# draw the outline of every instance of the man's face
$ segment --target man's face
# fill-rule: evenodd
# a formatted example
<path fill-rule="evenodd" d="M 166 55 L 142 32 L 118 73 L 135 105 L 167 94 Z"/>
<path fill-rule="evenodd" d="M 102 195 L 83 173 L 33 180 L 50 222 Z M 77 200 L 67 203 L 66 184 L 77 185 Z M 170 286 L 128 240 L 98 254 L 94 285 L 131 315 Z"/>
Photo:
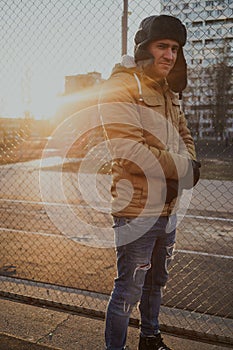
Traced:
<path fill-rule="evenodd" d="M 174 67 L 177 57 L 179 46 L 178 42 L 168 39 L 160 39 L 162 40 L 157 40 L 150 43 L 147 49 L 153 56 L 154 58 L 153 69 L 154 67 L 153 75 L 160 80 L 161 79 L 166 78 L 173 67 Z"/>

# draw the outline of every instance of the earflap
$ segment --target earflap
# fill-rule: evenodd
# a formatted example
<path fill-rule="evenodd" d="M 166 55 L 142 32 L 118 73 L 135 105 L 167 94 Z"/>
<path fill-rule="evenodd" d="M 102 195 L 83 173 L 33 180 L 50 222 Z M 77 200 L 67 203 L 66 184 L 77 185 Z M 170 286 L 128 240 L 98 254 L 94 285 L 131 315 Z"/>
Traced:
<path fill-rule="evenodd" d="M 167 81 L 169 86 L 171 90 L 175 92 L 180 93 L 186 88 L 187 82 L 187 65 L 186 61 L 184 57 L 183 50 L 184 49 L 180 48 L 175 65 L 169 74 L 167 78 Z"/>
<path fill-rule="evenodd" d="M 154 56 L 148 51 L 144 48 L 144 45 L 140 45 L 140 43 L 136 48 L 134 52 L 134 59 L 136 63 L 143 60 L 143 61 L 146 60 L 153 59 L 154 61 Z"/>

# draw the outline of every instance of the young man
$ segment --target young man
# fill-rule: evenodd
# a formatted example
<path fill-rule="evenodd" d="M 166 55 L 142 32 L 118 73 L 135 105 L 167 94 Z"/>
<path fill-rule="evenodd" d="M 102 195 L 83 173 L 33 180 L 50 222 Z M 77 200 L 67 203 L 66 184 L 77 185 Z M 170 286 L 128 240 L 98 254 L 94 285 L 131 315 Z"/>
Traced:
<path fill-rule="evenodd" d="M 114 223 L 117 259 L 117 276 L 107 310 L 105 332 L 106 350 L 121 350 L 125 348 L 129 318 L 133 307 L 138 303 L 141 317 L 139 350 L 170 350 L 164 343 L 160 333 L 158 319 L 161 301 L 161 288 L 165 286 L 168 277 L 167 266 L 172 256 L 176 231 L 176 212 L 182 188 L 192 188 L 199 180 L 199 164 L 196 160 L 194 144 L 181 109 L 178 96 L 186 86 L 186 64 L 182 49 L 186 41 L 186 29 L 178 19 L 171 16 L 161 15 L 144 18 L 135 36 L 135 44 L 134 59 L 126 56 L 121 64 L 115 67 L 109 80 L 104 84 L 101 94 L 99 107 L 105 134 L 112 157 L 112 212 Z"/>

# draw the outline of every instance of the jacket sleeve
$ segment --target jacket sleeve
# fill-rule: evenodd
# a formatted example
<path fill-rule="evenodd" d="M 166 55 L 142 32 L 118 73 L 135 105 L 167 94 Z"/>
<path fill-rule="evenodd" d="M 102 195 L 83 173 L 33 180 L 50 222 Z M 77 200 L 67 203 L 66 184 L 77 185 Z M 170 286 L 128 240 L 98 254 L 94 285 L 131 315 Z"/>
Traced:
<path fill-rule="evenodd" d="M 148 145 L 145 139 L 138 106 L 134 97 L 131 91 L 132 84 L 134 84 L 130 75 L 129 78 L 123 80 L 119 77 L 115 76 L 106 82 L 103 86 L 100 94 L 99 105 L 100 115 L 111 154 L 112 158 L 122 163 L 122 169 L 126 169 L 128 173 L 139 175 L 145 174 L 146 176 L 161 177 L 161 170 L 163 177 L 167 178 L 176 179 L 186 174 L 188 167 L 188 160 L 186 156 L 178 154 L 173 154 L 163 149 Z"/>
<path fill-rule="evenodd" d="M 184 113 L 182 112 L 180 116 L 179 129 L 179 133 L 181 137 L 180 139 L 179 150 L 179 154 L 186 156 L 192 159 L 192 160 L 196 160 L 196 154 L 195 149 L 194 142 L 189 129 L 187 126 L 187 122 Z"/>

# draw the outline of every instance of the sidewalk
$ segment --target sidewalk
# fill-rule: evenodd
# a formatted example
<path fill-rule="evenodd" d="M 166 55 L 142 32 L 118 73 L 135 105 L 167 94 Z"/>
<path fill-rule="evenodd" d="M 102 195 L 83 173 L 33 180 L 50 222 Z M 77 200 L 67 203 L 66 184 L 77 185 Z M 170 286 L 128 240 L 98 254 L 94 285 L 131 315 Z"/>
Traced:
<path fill-rule="evenodd" d="M 104 323 L 103 321 L 56 311 L 10 301 L 0 299 L 0 350 L 82 350 L 104 350 L 103 334 L 104 332 Z M 166 335 L 164 335 L 164 340 L 173 350 L 225 350 L 230 348 L 217 346 Z M 131 350 L 137 350 L 138 336 L 138 330 L 130 327 L 128 337 L 128 345 Z"/>

